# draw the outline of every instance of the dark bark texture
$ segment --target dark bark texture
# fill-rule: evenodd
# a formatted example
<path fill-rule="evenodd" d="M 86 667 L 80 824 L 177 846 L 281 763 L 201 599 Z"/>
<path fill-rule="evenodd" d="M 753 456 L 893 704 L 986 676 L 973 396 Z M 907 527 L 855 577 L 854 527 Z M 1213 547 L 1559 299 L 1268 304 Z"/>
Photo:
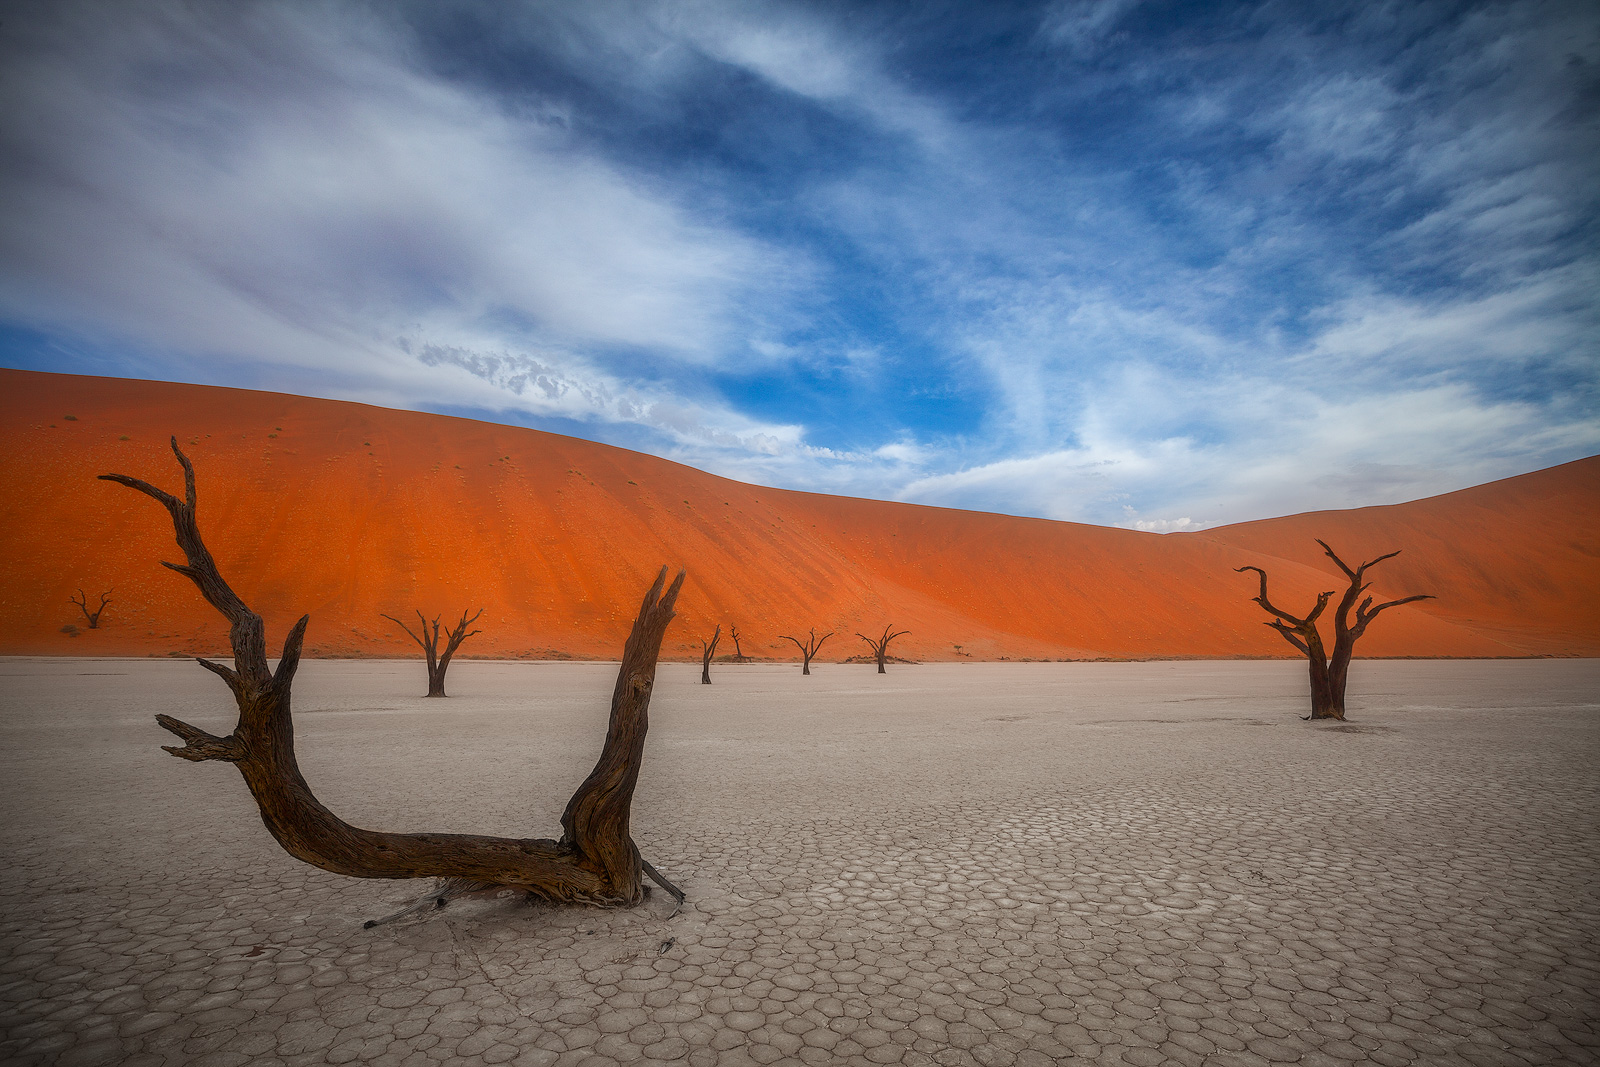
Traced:
<path fill-rule="evenodd" d="M 803 656 L 803 675 L 810 675 L 809 665 L 821 646 L 829 637 L 833 636 L 832 631 L 818 638 L 813 627 L 809 632 L 808 640 L 805 643 L 794 637 L 786 635 L 778 635 L 783 639 L 790 640 L 799 648 Z"/>
<path fill-rule="evenodd" d="M 647 713 L 661 643 L 685 576 L 681 571 L 667 589 L 665 567 L 646 596 L 625 646 L 604 747 L 597 765 L 566 806 L 560 841 L 435 833 L 401 834 L 362 829 L 340 820 L 315 797 L 298 768 L 293 743 L 291 689 L 309 619 L 303 615 L 288 633 L 276 669 L 269 668 L 263 622 L 224 581 L 197 528 L 195 470 L 174 439 L 171 446 L 185 474 L 185 498 L 181 500 L 142 480 L 122 475 L 101 475 L 152 497 L 168 509 L 186 564 L 162 563 L 193 581 L 205 599 L 229 621 L 234 667 L 199 659 L 199 663 L 227 682 L 240 712 L 233 732 L 221 738 L 164 714 L 156 721 L 185 743 L 164 750 L 190 761 L 219 760 L 235 764 L 254 798 L 267 829 L 290 855 L 330 872 L 354 877 L 397 879 L 436 877 L 442 882 L 422 901 L 437 905 L 460 893 L 509 887 L 549 901 L 623 906 L 644 898 L 643 876 L 657 877 L 639 854 L 629 834 L 629 812 L 648 723 Z M 660 878 L 660 884 L 681 899 L 681 893 Z"/>
<path fill-rule="evenodd" d="M 892 624 L 886 626 L 881 636 L 875 639 L 859 633 L 856 635 L 870 645 L 875 657 L 877 666 L 877 673 L 884 674 L 886 670 L 887 650 L 890 642 L 897 637 L 907 635 L 910 631 L 891 632 Z"/>
<path fill-rule="evenodd" d="M 1328 719 L 1345 720 L 1347 681 L 1355 643 L 1382 610 L 1434 597 L 1428 594 L 1413 595 L 1373 606 L 1373 597 L 1365 597 L 1358 606 L 1355 601 L 1371 587 L 1364 575 L 1372 567 L 1399 554 L 1399 550 L 1379 556 L 1352 569 L 1320 538 L 1317 543 L 1348 578 L 1348 585 L 1335 611 L 1334 620 L 1335 638 L 1332 655 L 1327 653 L 1316 623 L 1336 591 L 1321 592 L 1312 610 L 1303 618 L 1293 616 L 1272 604 L 1268 597 L 1266 571 L 1251 564 L 1235 569 L 1240 572 L 1255 571 L 1259 576 L 1259 594 L 1253 600 L 1275 618 L 1267 624 L 1308 657 L 1311 695 L 1311 720 Z M 1355 620 L 1351 622 L 1350 613 L 1355 607 Z"/>
<path fill-rule="evenodd" d="M 445 697 L 445 678 L 451 659 L 464 640 L 481 632 L 477 630 L 468 632 L 466 628 L 483 614 L 481 609 L 469 618 L 465 611 L 457 625 L 445 633 L 446 647 L 442 654 L 438 650 L 441 632 L 440 619 L 437 615 L 430 623 L 418 609 L 419 633 L 412 632 L 407 624 L 395 617 L 385 614 L 381 615 L 400 626 L 425 652 L 428 675 L 428 688 L 427 697 Z"/>
<path fill-rule="evenodd" d="M 79 588 L 76 597 L 69 597 L 70 602 L 78 606 L 87 621 L 89 629 L 97 629 L 104 610 L 111 601 L 110 594 L 111 590 L 100 593 L 98 606 L 92 611 L 87 606 L 87 596 L 82 588 Z"/>
<path fill-rule="evenodd" d="M 718 624 L 711 639 L 703 644 L 702 669 L 701 683 L 708 685 L 712 684 L 709 667 L 714 657 L 721 636 L 720 624 Z"/>

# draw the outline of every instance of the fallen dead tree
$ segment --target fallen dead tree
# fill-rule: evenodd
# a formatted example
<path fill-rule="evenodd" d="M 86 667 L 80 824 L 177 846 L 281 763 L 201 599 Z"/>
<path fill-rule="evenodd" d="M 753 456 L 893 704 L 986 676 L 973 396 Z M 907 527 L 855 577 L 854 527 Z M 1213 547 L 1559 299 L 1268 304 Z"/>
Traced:
<path fill-rule="evenodd" d="M 432 877 L 441 881 L 415 905 L 380 922 L 469 893 L 506 887 L 552 902 L 630 907 L 645 898 L 647 876 L 682 902 L 684 895 L 643 860 L 630 835 L 630 805 L 642 761 L 650 700 L 661 643 L 685 575 L 681 570 L 666 591 L 666 567 L 646 595 L 625 646 L 603 751 L 592 772 L 572 796 L 561 818 L 561 839 L 522 839 L 456 834 L 404 834 L 365 830 L 342 821 L 317 799 L 299 771 L 294 750 L 290 692 L 310 616 L 302 616 L 287 635 L 276 670 L 268 667 L 263 621 L 224 581 L 197 528 L 195 469 L 173 438 L 170 445 L 186 476 L 183 501 L 143 480 L 115 473 L 99 476 L 137 490 L 159 501 L 169 511 L 186 564 L 162 563 L 193 581 L 206 600 L 229 620 L 234 667 L 201 659 L 197 662 L 223 679 L 234 694 L 240 716 L 233 732 L 222 738 L 167 715 L 157 715 L 158 724 L 184 741 L 183 746 L 162 746 L 172 755 L 195 762 L 215 760 L 233 763 L 243 776 L 269 832 L 291 856 L 331 872 L 354 877 L 397 879 Z"/>

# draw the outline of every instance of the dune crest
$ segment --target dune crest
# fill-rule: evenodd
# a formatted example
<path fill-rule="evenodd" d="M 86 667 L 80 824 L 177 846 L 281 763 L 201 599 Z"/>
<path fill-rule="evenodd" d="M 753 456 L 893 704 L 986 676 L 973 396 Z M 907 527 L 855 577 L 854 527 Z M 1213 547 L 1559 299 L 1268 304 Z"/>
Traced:
<path fill-rule="evenodd" d="M 307 655 L 411 657 L 416 647 L 380 614 L 484 612 L 464 657 L 615 658 L 623 643 L 638 593 L 664 563 L 690 572 L 662 658 L 699 661 L 694 646 L 719 624 L 739 626 L 747 656 L 799 661 L 783 633 L 837 631 L 817 663 L 870 652 L 854 634 L 909 629 L 892 653 L 917 660 L 1286 656 L 1293 651 L 1262 624 L 1246 562 L 1267 568 L 1279 603 L 1308 605 L 1334 572 L 1313 539 L 1328 539 L 1347 559 L 1403 549 L 1378 578 L 1382 597 L 1428 592 L 1439 598 L 1388 612 L 1358 647 L 1358 656 L 1600 656 L 1600 456 L 1414 503 L 1252 521 L 1195 534 L 1160 534 L 755 487 L 627 450 L 528 429 L 267 392 L 6 370 L 0 407 L 10 484 L 0 531 L 0 654 L 143 655 L 224 653 L 227 637 L 186 580 L 158 566 L 176 552 L 163 517 L 95 476 L 115 471 L 173 489 L 183 483 L 166 441 L 175 432 L 198 469 L 200 524 L 226 578 L 266 619 L 271 644 L 301 613 L 311 613 Z M 90 597 L 115 589 L 98 630 L 68 600 L 82 587 Z"/>

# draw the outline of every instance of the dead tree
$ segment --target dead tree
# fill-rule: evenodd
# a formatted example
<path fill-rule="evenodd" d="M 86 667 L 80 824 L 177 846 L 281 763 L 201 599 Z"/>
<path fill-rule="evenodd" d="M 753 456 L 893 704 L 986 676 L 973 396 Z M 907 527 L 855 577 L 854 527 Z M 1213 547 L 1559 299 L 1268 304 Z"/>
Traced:
<path fill-rule="evenodd" d="M 1326 608 L 1333 591 L 1319 593 L 1314 608 L 1304 617 L 1296 617 L 1271 604 L 1267 594 L 1267 576 L 1264 570 L 1254 565 L 1236 568 L 1236 572 L 1255 571 L 1260 575 L 1260 594 L 1252 599 L 1276 618 L 1266 625 L 1276 630 L 1290 643 L 1308 657 L 1309 664 L 1311 699 L 1311 719 L 1343 718 L 1342 711 L 1336 714 L 1333 708 L 1327 658 L 1321 638 L 1315 624 L 1316 620 Z"/>
<path fill-rule="evenodd" d="M 163 747 L 172 755 L 192 761 L 218 760 L 235 764 L 253 796 L 267 829 L 290 855 L 330 872 L 354 877 L 396 879 L 434 877 L 441 881 L 413 907 L 437 906 L 462 893 L 508 888 L 551 902 L 629 906 L 645 898 L 644 877 L 650 877 L 681 902 L 682 894 L 644 861 L 630 835 L 630 806 L 641 765 L 648 722 L 647 714 L 661 643 L 684 579 L 682 570 L 663 593 L 668 571 L 664 567 L 645 598 L 624 649 L 604 747 L 596 766 L 565 807 L 560 841 L 436 833 L 403 834 L 366 830 L 341 821 L 315 797 L 298 768 L 293 742 L 291 690 L 309 620 L 303 615 L 288 633 L 276 669 L 269 669 L 263 621 L 225 582 L 197 529 L 195 469 L 173 439 L 170 444 L 185 474 L 185 499 L 181 500 L 140 479 L 114 474 L 101 476 L 149 495 L 167 508 L 187 564 L 162 564 L 191 579 L 207 601 L 229 620 L 234 667 L 197 660 L 228 683 L 240 714 L 233 732 L 221 738 L 164 714 L 156 721 L 185 744 Z"/>
<path fill-rule="evenodd" d="M 1331 697 L 1339 719 L 1344 717 L 1347 677 L 1355 643 L 1366 631 L 1371 622 L 1384 610 L 1412 602 L 1436 598 L 1429 594 L 1418 594 L 1372 606 L 1374 597 L 1366 596 L 1358 606 L 1355 601 L 1371 586 L 1363 580 L 1366 571 L 1378 563 L 1398 555 L 1401 550 L 1384 554 L 1352 570 L 1326 543 L 1318 539 L 1326 554 L 1347 577 L 1349 584 L 1336 610 L 1334 649 L 1329 662 Z M 1353 625 L 1349 619 L 1351 607 L 1355 607 L 1355 619 Z"/>
<path fill-rule="evenodd" d="M 720 640 L 720 624 L 718 624 L 711 639 L 703 643 L 702 672 L 701 684 L 712 685 L 709 670 L 709 666 L 715 655 L 716 648 Z"/>
<path fill-rule="evenodd" d="M 465 610 L 459 623 L 446 633 L 447 644 L 442 655 L 438 653 L 440 633 L 440 620 L 437 615 L 431 623 L 417 610 L 420 623 L 420 634 L 412 632 L 404 621 L 386 614 L 381 615 L 400 626 L 425 651 L 428 674 L 428 688 L 427 697 L 447 697 L 444 686 L 446 672 L 453 655 L 464 640 L 481 632 L 477 629 L 467 633 L 466 627 L 483 614 L 481 608 L 478 613 L 468 617 Z"/>
<path fill-rule="evenodd" d="M 857 636 L 869 644 L 875 656 L 877 667 L 877 673 L 886 673 L 887 648 L 891 640 L 907 634 L 911 631 L 903 631 L 891 633 L 892 624 L 885 627 L 881 637 L 875 640 L 858 632 Z"/>
<path fill-rule="evenodd" d="M 730 626 L 730 638 L 735 645 L 735 652 L 734 661 L 738 663 L 748 662 L 748 658 L 743 655 L 740 645 L 740 636 L 736 627 Z"/>
<path fill-rule="evenodd" d="M 78 606 L 87 620 L 89 629 L 97 629 L 100 618 L 107 604 L 111 602 L 109 589 L 99 595 L 99 603 L 96 609 L 91 612 L 87 605 L 87 597 L 83 589 L 79 588 L 77 597 L 69 597 L 70 602 Z"/>
<path fill-rule="evenodd" d="M 804 656 L 802 675 L 810 675 L 809 665 L 824 641 L 833 635 L 832 631 L 818 639 L 813 628 L 809 632 L 808 640 L 804 643 L 791 636 L 783 635 L 778 635 L 796 644 Z"/>
<path fill-rule="evenodd" d="M 1399 550 L 1382 555 L 1352 570 L 1319 538 L 1318 542 L 1350 582 L 1336 609 L 1334 619 L 1335 641 L 1331 657 L 1327 652 L 1315 623 L 1336 591 L 1319 592 L 1314 608 L 1303 619 L 1292 616 L 1273 605 L 1267 597 L 1267 572 L 1256 566 L 1239 567 L 1237 571 L 1255 571 L 1260 576 L 1260 594 L 1252 599 L 1276 619 L 1265 624 L 1274 629 L 1308 658 L 1311 694 L 1311 720 L 1326 719 L 1344 720 L 1348 672 L 1355 644 L 1378 614 L 1390 608 L 1433 597 L 1428 594 L 1415 595 L 1372 606 L 1374 598 L 1367 596 L 1357 606 L 1356 601 L 1371 585 L 1364 581 L 1366 570 L 1399 554 Z M 1354 624 L 1349 620 L 1352 607 L 1356 609 Z"/>

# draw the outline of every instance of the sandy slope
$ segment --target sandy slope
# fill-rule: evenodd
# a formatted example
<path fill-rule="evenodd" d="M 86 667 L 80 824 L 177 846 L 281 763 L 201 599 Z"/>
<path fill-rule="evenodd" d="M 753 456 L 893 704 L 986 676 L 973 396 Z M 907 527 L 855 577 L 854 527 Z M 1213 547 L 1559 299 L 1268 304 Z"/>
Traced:
<path fill-rule="evenodd" d="M 526 429 L 272 393 L 0 370 L 8 490 L 0 530 L 0 654 L 138 655 L 222 650 L 221 622 L 186 581 L 156 565 L 176 552 L 159 506 L 94 475 L 115 470 L 179 489 L 182 476 L 167 450 L 167 434 L 176 431 L 199 469 L 202 528 L 226 575 L 278 635 L 303 611 L 313 616 L 308 648 L 319 655 L 406 655 L 407 643 L 379 613 L 486 611 L 464 653 L 499 656 L 614 656 L 644 589 L 662 563 L 691 573 L 666 653 L 683 659 L 716 622 L 739 626 L 747 655 L 787 658 L 793 650 L 779 634 L 837 630 L 822 659 L 862 652 L 856 633 L 891 623 L 912 631 L 894 650 L 919 659 L 1282 655 L 1292 651 L 1264 627 L 1243 562 L 1261 563 L 1274 575 L 1274 597 L 1298 606 L 1332 584 L 1313 538 L 1320 535 L 1351 555 L 1405 549 L 1378 571 L 1378 595 L 1433 592 L 1440 600 L 1387 613 L 1361 646 L 1366 656 L 1600 655 L 1600 457 L 1407 505 L 1245 523 L 1202 534 L 1160 536 L 1108 528 L 757 488 L 638 453 Z M 86 632 L 68 598 L 75 588 L 116 590 L 101 630 Z"/>

